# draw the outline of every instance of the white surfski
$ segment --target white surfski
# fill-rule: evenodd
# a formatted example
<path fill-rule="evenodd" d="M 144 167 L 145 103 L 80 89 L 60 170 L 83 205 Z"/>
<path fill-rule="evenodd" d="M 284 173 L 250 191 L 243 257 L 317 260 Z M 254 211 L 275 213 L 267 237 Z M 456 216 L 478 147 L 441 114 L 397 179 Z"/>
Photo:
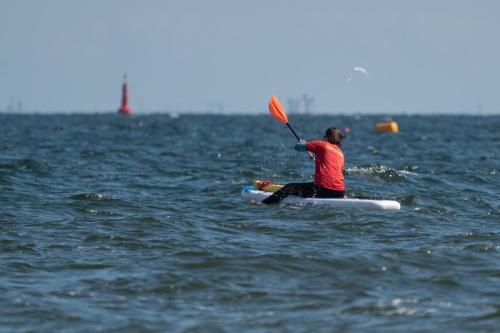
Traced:
<path fill-rule="evenodd" d="M 360 209 L 365 210 L 381 210 L 396 211 L 400 210 L 400 203 L 393 200 L 376 200 L 366 199 L 344 198 L 339 199 L 335 198 L 305 198 L 294 196 L 288 196 L 280 202 L 286 204 L 315 204 L 332 206 L 338 208 Z M 260 202 L 274 193 L 255 189 L 255 187 L 250 185 L 251 186 L 244 186 L 241 195 L 246 199 L 250 201 Z"/>

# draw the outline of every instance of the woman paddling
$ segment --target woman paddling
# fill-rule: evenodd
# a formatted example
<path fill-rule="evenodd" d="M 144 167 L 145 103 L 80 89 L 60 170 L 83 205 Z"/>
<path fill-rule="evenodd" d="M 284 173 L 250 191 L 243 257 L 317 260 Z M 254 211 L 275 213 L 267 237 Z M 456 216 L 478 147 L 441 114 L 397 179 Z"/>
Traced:
<path fill-rule="evenodd" d="M 344 198 L 345 193 L 345 189 L 343 173 L 344 167 L 344 157 L 341 148 L 342 141 L 346 136 L 349 131 L 348 127 L 344 131 L 344 135 L 335 127 L 330 127 L 325 131 L 324 140 L 309 141 L 309 142 L 302 141 L 295 146 L 296 151 L 309 151 L 315 155 L 315 173 L 314 182 L 302 183 L 290 183 L 285 186 L 261 202 L 267 204 L 272 204 L 280 201 L 289 195 L 295 195 L 301 197 L 330 198 Z"/>

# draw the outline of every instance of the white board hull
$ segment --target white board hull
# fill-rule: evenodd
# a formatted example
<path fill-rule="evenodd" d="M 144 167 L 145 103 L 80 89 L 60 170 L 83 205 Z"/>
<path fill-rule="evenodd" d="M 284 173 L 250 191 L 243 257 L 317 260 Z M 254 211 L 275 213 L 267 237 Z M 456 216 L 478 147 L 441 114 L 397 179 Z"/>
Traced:
<path fill-rule="evenodd" d="M 400 203 L 393 200 L 374 200 L 366 199 L 344 198 L 305 198 L 294 196 L 288 196 L 282 200 L 281 203 L 286 204 L 303 204 L 326 205 L 342 209 L 346 208 L 351 209 L 374 210 L 381 210 L 396 211 L 400 210 Z M 260 190 L 256 190 L 253 186 L 245 186 L 240 194 L 247 200 L 261 203 L 264 199 L 273 194 L 272 192 L 265 192 Z"/>

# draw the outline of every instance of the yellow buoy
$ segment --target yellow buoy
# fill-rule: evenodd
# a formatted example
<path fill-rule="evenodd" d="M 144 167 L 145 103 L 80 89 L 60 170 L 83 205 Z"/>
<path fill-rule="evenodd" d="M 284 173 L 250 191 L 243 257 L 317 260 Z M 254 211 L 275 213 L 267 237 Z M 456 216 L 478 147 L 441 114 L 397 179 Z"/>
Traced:
<path fill-rule="evenodd" d="M 381 122 L 376 124 L 374 128 L 375 128 L 375 131 L 380 132 L 387 132 L 396 133 L 400 130 L 396 121 L 391 121 L 389 122 Z"/>

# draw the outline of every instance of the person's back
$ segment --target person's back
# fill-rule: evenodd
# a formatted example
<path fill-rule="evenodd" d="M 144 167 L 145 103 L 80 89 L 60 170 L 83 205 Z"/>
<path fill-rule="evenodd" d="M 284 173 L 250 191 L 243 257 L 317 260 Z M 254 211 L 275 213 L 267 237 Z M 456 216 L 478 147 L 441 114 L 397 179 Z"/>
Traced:
<path fill-rule="evenodd" d="M 315 166 L 315 172 L 314 183 L 325 188 L 338 191 L 345 191 L 343 171 L 344 169 L 344 156 L 341 149 L 338 145 L 325 141 L 312 141 L 306 143 L 307 150 L 313 153 L 315 156 L 316 161 Z"/>

